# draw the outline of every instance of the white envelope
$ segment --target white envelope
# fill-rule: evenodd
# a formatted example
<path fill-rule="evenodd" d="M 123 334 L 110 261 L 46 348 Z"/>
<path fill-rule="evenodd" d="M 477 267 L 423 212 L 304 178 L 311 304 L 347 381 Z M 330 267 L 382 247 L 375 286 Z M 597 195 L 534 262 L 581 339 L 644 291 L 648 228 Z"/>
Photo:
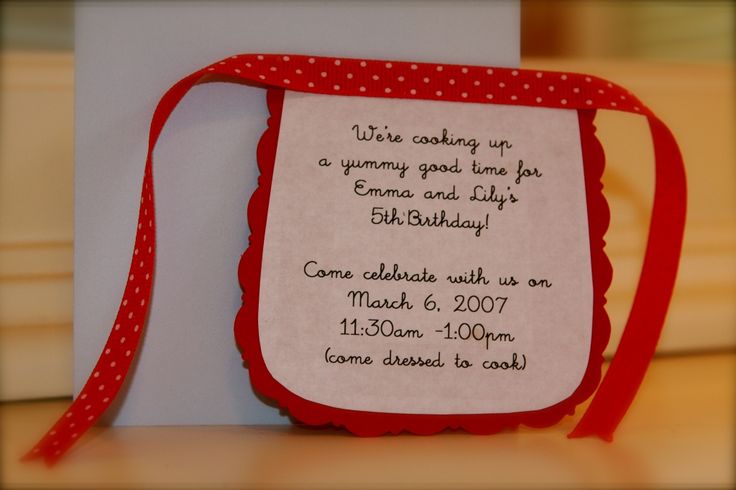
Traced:
<path fill-rule="evenodd" d="M 253 52 L 309 53 L 318 55 L 511 66 L 519 63 L 519 1 L 497 2 L 181 2 L 79 2 L 76 7 L 75 308 L 74 312 L 75 392 L 80 391 L 105 342 L 121 298 L 131 254 L 151 115 L 160 97 L 174 82 L 207 64 L 236 53 Z M 265 90 L 233 84 L 212 83 L 194 88 L 170 118 L 155 152 L 158 253 L 152 308 L 134 374 L 108 421 L 121 425 L 266 424 L 288 422 L 278 410 L 254 395 L 233 338 L 233 320 L 242 298 L 235 270 L 248 238 L 246 206 L 257 181 L 256 145 L 266 125 Z"/>

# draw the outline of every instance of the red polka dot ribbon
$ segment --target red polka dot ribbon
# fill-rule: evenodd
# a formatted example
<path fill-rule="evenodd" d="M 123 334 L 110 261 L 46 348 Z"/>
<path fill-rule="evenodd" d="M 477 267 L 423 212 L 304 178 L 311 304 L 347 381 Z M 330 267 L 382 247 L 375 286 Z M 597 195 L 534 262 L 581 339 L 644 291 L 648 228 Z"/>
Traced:
<path fill-rule="evenodd" d="M 674 285 L 680 255 L 686 210 L 686 185 L 683 161 L 673 136 L 666 126 L 628 90 L 602 79 L 582 74 L 491 67 L 267 54 L 245 54 L 230 57 L 197 71 L 178 82 L 162 97 L 152 119 L 133 255 L 122 300 L 112 330 L 96 365 L 79 395 L 49 431 L 24 458 L 43 458 L 49 464 L 56 462 L 100 417 L 111 404 L 121 388 L 140 343 L 150 303 L 154 269 L 156 228 L 155 224 L 152 158 L 154 146 L 168 117 L 193 85 L 210 81 L 237 81 L 259 86 L 322 94 L 485 103 L 584 110 L 607 109 L 640 114 L 648 118 L 655 151 L 655 194 L 648 241 L 639 283 L 627 324 L 615 356 L 591 404 L 570 437 L 594 435 L 609 440 L 636 394 L 653 354 L 662 328 Z"/>

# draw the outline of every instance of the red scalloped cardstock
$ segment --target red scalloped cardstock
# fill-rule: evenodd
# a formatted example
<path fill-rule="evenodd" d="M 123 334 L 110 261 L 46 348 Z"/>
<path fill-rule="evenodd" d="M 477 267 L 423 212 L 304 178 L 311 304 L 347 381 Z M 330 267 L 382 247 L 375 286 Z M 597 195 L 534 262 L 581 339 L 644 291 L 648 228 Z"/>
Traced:
<path fill-rule="evenodd" d="M 602 194 L 601 177 L 604 167 L 604 153 L 596 137 L 593 122 L 595 110 L 577 110 L 582 152 L 588 222 L 593 299 L 590 344 L 587 366 L 578 386 L 570 395 L 540 409 L 502 413 L 408 413 L 341 408 L 303 397 L 286 387 L 269 369 L 263 354 L 259 324 L 259 300 L 262 296 L 261 277 L 265 237 L 269 219 L 269 207 L 281 126 L 285 91 L 277 89 L 269 89 L 267 98 L 270 115 L 267 128 L 258 146 L 259 185 L 248 205 L 248 220 L 251 230 L 250 243 L 242 258 L 239 269 L 239 276 L 243 292 L 243 305 L 236 318 L 235 327 L 236 340 L 248 367 L 252 384 L 257 391 L 274 401 L 299 421 L 309 425 L 331 425 L 345 428 L 358 435 L 369 436 L 406 431 L 418 434 L 430 434 L 450 428 L 461 428 L 473 433 L 486 434 L 521 425 L 537 427 L 549 426 L 556 423 L 565 415 L 572 414 L 576 406 L 586 399 L 595 391 L 601 377 L 602 354 L 610 335 L 610 324 L 604 308 L 606 291 L 611 281 L 612 269 L 603 249 L 603 238 L 609 222 L 608 206 Z M 347 395 L 359 397 L 363 388 L 357 383 L 353 393 Z M 429 373 L 424 381 L 429 385 L 433 382 Z M 321 379 L 321 383 L 330 383 L 330 379 Z M 479 393 L 484 386 L 475 386 Z M 288 246 L 299 247 L 297 242 Z M 455 369 L 446 365 L 444 369 Z"/>

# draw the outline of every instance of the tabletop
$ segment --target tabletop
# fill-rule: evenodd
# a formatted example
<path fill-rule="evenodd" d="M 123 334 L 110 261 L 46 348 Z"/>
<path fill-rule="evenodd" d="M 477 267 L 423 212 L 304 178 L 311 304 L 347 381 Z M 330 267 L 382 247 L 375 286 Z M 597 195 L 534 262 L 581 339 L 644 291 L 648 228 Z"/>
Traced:
<path fill-rule="evenodd" d="M 611 444 L 598 439 L 566 439 L 586 405 L 557 425 L 544 429 L 523 428 L 490 436 L 480 436 L 451 431 L 433 436 L 401 435 L 362 439 L 334 429 L 311 429 L 292 426 L 136 427 L 95 428 L 55 467 L 19 462 L 19 457 L 64 409 L 69 400 L 7 403 L 0 405 L 0 422 L 2 429 L 2 483 L 4 488 L 274 488 L 623 488 L 734 488 L 734 389 L 736 378 L 736 352 L 698 354 L 655 358 L 638 396 Z"/>

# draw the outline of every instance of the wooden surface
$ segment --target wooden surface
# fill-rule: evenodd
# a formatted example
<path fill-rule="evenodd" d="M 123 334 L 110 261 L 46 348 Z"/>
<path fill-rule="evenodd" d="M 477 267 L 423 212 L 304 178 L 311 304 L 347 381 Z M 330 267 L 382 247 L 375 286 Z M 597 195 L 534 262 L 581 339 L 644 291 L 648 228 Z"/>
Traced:
<path fill-rule="evenodd" d="M 0 409 L 2 428 L 2 487 L 145 488 L 441 488 L 623 488 L 734 488 L 734 390 L 736 378 L 736 353 L 665 357 L 655 360 L 638 397 L 611 444 L 595 439 L 568 440 L 565 436 L 580 416 L 569 417 L 556 426 L 540 430 L 528 429 L 488 436 L 449 433 L 426 437 L 405 435 L 374 438 L 357 438 L 336 430 L 317 430 L 288 427 L 190 427 L 96 428 L 56 467 L 49 469 L 40 463 L 19 463 L 18 458 L 64 409 L 67 400 L 1 404 Z"/>

